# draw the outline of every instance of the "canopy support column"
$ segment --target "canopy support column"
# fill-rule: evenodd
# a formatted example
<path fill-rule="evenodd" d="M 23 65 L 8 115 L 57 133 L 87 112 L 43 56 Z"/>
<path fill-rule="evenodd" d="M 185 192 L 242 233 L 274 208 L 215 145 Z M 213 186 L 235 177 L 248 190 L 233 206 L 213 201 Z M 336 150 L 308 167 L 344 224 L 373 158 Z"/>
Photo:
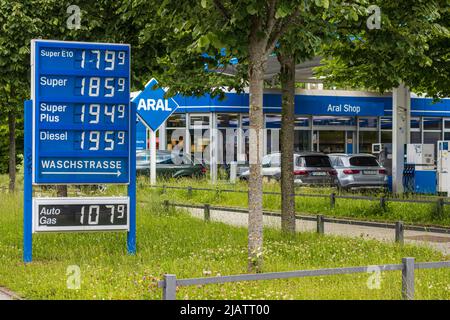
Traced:
<path fill-rule="evenodd" d="M 405 150 L 405 144 L 410 143 L 410 119 L 411 99 L 410 90 L 402 82 L 398 87 L 393 89 L 392 128 L 392 151 L 393 155 L 392 164 L 392 184 L 393 192 L 400 194 L 404 192 L 403 183 L 404 158 Z"/>

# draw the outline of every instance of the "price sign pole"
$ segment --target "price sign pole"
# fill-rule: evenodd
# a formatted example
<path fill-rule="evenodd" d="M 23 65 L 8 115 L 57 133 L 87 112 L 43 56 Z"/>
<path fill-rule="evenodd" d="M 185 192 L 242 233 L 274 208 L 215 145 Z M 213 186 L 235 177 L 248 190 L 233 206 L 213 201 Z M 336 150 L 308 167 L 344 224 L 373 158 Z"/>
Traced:
<path fill-rule="evenodd" d="M 128 231 L 127 248 L 129 253 L 134 254 L 136 250 L 136 204 L 135 148 L 136 138 L 136 106 L 130 102 L 130 46 L 123 44 L 92 43 L 43 40 L 31 40 L 31 65 L 32 75 L 31 100 L 25 102 L 25 163 L 24 186 L 24 244 L 23 261 L 32 262 L 32 233 L 44 232 L 87 231 Z M 128 186 L 128 197 L 33 198 L 33 185 L 62 185 L 108 184 L 122 184 Z"/>

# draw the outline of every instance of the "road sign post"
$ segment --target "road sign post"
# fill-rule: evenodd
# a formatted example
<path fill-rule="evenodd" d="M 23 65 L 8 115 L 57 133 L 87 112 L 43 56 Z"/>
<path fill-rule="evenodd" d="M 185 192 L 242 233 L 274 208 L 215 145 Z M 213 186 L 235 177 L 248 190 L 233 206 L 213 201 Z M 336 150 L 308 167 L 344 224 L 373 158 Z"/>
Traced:
<path fill-rule="evenodd" d="M 69 230 L 83 231 L 92 230 L 128 230 L 127 248 L 131 254 L 136 251 L 135 230 L 135 199 L 136 195 L 135 178 L 135 142 L 136 110 L 134 105 L 130 104 L 130 46 L 123 44 L 92 43 L 43 40 L 32 40 L 31 47 L 32 84 L 31 91 L 32 101 L 25 101 L 25 166 L 24 189 L 24 262 L 32 262 L 32 232 L 64 231 Z M 32 185 L 49 184 L 109 184 L 128 184 L 128 195 L 127 199 L 92 198 L 32 199 Z"/>

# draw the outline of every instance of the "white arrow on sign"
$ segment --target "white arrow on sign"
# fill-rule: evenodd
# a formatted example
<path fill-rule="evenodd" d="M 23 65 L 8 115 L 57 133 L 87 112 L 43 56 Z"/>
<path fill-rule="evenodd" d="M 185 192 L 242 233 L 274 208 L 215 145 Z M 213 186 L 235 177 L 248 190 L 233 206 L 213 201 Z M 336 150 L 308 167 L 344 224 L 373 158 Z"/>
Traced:
<path fill-rule="evenodd" d="M 40 174 L 55 175 L 64 175 L 68 174 L 83 175 L 116 175 L 118 178 L 121 174 L 120 170 L 117 170 L 117 172 L 43 172 Z"/>

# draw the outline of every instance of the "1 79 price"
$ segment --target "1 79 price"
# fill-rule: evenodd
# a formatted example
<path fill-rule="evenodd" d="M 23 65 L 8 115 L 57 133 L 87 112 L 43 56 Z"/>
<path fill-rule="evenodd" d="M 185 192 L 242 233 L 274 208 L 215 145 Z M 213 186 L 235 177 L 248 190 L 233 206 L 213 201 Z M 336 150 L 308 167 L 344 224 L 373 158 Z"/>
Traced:
<path fill-rule="evenodd" d="M 80 224 L 83 225 L 98 225 L 100 220 L 100 214 L 104 212 L 110 218 L 107 220 L 102 219 L 102 221 L 107 221 L 111 224 L 115 224 L 117 221 L 115 220 L 123 220 L 126 216 L 126 206 L 122 204 L 118 205 L 105 205 L 106 210 L 100 210 L 101 205 L 87 205 L 81 207 Z"/>
<path fill-rule="evenodd" d="M 82 50 L 80 55 L 77 60 L 79 64 L 79 68 L 84 69 L 91 69 L 98 70 L 102 69 L 106 71 L 112 71 L 116 69 L 116 67 L 125 66 L 126 60 L 126 51 L 98 50 Z"/>

